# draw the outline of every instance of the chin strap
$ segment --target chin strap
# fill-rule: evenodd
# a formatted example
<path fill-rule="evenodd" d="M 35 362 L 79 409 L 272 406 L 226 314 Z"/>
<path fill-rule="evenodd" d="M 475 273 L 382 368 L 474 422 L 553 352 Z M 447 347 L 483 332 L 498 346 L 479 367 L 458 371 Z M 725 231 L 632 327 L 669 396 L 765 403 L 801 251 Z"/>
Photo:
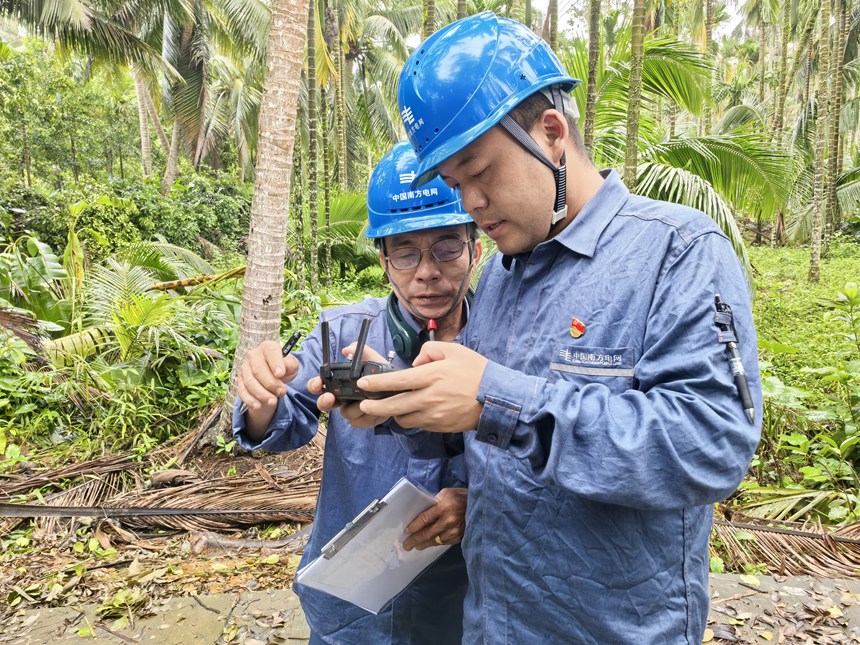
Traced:
<path fill-rule="evenodd" d="M 556 193 L 551 222 L 551 229 L 567 216 L 566 191 L 567 176 L 566 169 L 566 153 L 563 153 L 558 167 L 551 161 L 533 138 L 508 114 L 504 116 L 500 123 L 503 128 L 539 160 L 552 170 L 556 187 Z M 559 86 L 553 86 L 542 91 L 558 111 L 565 115 L 565 103 Z M 576 109 L 571 110 L 576 115 Z"/>

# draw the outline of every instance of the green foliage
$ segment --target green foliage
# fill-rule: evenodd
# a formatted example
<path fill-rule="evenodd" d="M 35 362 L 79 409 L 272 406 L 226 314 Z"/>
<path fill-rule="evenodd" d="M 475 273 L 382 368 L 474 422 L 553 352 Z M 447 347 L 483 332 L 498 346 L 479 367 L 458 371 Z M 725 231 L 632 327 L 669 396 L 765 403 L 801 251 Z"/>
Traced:
<path fill-rule="evenodd" d="M 85 60 L 72 57 L 63 59 L 49 54 L 47 43 L 33 39 L 27 43 L 27 48 L 0 60 L 0 168 L 8 169 L 0 179 L 16 178 L 24 185 L 60 188 L 68 184 L 78 185 L 85 177 L 103 179 L 114 174 L 122 175 L 140 167 L 134 156 L 137 112 L 129 80 L 94 78 Z"/>
<path fill-rule="evenodd" d="M 762 364 L 765 411 L 761 442 L 751 470 L 757 481 L 743 487 L 738 507 L 752 515 L 785 520 L 813 519 L 828 523 L 860 521 L 860 342 L 860 291 L 854 281 L 835 288 L 844 276 L 856 276 L 860 268 L 860 257 L 855 246 L 838 240 L 833 257 L 822 265 L 822 285 L 809 285 L 801 276 L 806 266 L 805 253 L 788 262 L 794 250 L 755 249 L 753 258 L 760 272 L 756 283 L 763 286 L 774 280 L 768 289 L 760 289 L 754 308 L 764 360 Z"/>
<path fill-rule="evenodd" d="M 177 181 L 171 194 L 163 198 L 156 182 L 115 180 L 105 185 L 91 184 L 85 187 L 58 191 L 50 194 L 41 189 L 28 189 L 15 183 L 0 184 L 0 225 L 4 224 L 8 237 L 16 237 L 29 230 L 55 249 L 66 246 L 70 229 L 73 225 L 90 261 L 97 263 L 144 240 L 162 239 L 172 244 L 199 252 L 211 253 L 240 249 L 248 228 L 252 186 L 229 174 L 190 173 L 184 181 Z"/>
<path fill-rule="evenodd" d="M 160 279 L 174 280 L 213 270 L 204 260 L 181 248 L 163 244 L 137 244 L 127 248 L 122 260 L 112 258 L 88 270 L 74 260 L 75 234 L 71 234 L 64 258 L 68 272 L 48 246 L 30 235 L 12 242 L 0 256 L 0 281 L 14 305 L 31 310 L 45 321 L 59 312 L 62 325 L 50 325 L 56 337 L 42 340 L 43 354 L 9 333 L 0 337 L 0 438 L 4 444 L 40 443 L 79 440 L 110 443 L 116 447 L 133 446 L 143 451 L 174 433 L 212 401 L 222 397 L 230 374 L 229 363 L 222 357 L 234 351 L 239 308 L 235 282 L 217 282 L 176 292 L 149 289 Z"/>
<path fill-rule="evenodd" d="M 760 345 L 765 350 L 764 357 L 771 362 L 772 374 L 788 385 L 816 392 L 818 379 L 811 373 L 799 372 L 804 367 L 816 368 L 829 366 L 832 356 L 845 354 L 846 348 L 843 335 L 846 331 L 841 322 L 830 315 L 825 315 L 819 303 L 833 297 L 836 290 L 860 276 L 860 247 L 836 236 L 832 242 L 829 258 L 821 265 L 821 283 L 809 283 L 806 279 L 808 268 L 808 250 L 801 248 L 784 248 L 750 247 L 750 258 L 754 268 L 756 285 L 754 311 Z M 776 353 L 769 351 L 769 343 L 777 343 L 793 349 Z M 822 396 L 813 393 L 812 406 L 824 401 Z"/>
<path fill-rule="evenodd" d="M 67 323 L 71 309 L 71 302 L 63 296 L 61 284 L 69 276 L 60 261 L 48 245 L 31 236 L 24 236 L 10 243 L 0 254 L 0 304 L 28 310 L 44 323 L 47 329 L 54 331 L 62 330 Z"/>

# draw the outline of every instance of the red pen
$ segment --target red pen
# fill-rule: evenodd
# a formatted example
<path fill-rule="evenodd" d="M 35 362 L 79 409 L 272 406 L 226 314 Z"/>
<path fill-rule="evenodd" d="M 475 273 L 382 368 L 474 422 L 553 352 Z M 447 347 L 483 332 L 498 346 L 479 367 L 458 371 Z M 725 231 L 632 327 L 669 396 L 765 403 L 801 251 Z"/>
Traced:
<path fill-rule="evenodd" d="M 430 342 L 435 340 L 435 333 L 437 326 L 435 319 L 429 319 L 427 323 L 427 329 Z"/>

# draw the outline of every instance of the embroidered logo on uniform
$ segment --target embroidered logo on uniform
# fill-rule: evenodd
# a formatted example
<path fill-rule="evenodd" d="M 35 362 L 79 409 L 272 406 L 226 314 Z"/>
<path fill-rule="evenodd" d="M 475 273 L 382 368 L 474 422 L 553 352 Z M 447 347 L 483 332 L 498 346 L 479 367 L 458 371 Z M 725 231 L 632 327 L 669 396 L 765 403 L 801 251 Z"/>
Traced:
<path fill-rule="evenodd" d="M 569 331 L 571 336 L 574 338 L 579 338 L 585 333 L 586 329 L 585 325 L 580 320 L 575 317 L 574 316 L 571 320 Z"/>
<path fill-rule="evenodd" d="M 634 376 L 633 361 L 633 351 L 628 348 L 612 349 L 614 348 L 562 346 L 557 349 L 554 357 L 550 364 L 552 370 L 576 374 L 596 376 L 617 376 L 630 377 Z"/>

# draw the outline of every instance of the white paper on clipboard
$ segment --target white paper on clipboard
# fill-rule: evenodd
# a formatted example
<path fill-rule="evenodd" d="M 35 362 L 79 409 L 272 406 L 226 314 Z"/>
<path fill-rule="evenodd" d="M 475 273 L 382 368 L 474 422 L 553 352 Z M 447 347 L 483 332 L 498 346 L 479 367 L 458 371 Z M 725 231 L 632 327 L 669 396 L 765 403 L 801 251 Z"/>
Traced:
<path fill-rule="evenodd" d="M 451 545 L 445 545 L 419 550 L 404 551 L 402 544 L 406 538 L 405 527 L 419 514 L 437 502 L 433 496 L 404 477 L 396 483 L 383 499 L 374 501 L 323 548 L 320 555 L 296 573 L 295 582 L 326 592 L 376 614 L 401 592 L 427 567 L 442 555 Z"/>

